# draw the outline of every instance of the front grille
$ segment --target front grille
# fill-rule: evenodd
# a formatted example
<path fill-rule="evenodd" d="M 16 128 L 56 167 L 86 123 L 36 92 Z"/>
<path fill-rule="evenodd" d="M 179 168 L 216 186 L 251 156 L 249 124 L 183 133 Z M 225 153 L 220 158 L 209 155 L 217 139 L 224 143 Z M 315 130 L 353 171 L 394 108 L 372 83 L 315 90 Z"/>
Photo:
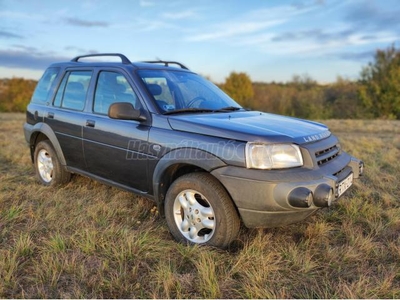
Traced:
<path fill-rule="evenodd" d="M 320 151 L 315 152 L 315 155 L 317 160 L 318 166 L 320 166 L 332 160 L 339 155 L 340 150 L 338 146 L 336 145 L 333 146 L 328 148 Z"/>
<path fill-rule="evenodd" d="M 337 172 L 333 174 L 333 176 L 338 177 L 339 177 L 342 172 L 347 169 L 347 166 Z"/>

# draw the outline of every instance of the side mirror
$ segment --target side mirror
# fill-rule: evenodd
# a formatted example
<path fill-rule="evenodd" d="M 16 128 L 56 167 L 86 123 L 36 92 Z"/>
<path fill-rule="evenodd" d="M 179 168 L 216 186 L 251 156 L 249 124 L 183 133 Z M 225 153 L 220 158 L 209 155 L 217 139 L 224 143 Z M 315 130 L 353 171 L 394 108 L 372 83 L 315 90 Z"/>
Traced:
<path fill-rule="evenodd" d="M 111 104 L 109 108 L 108 115 L 109 117 L 115 119 L 130 120 L 143 121 L 147 119 L 143 116 L 142 117 L 140 110 L 134 108 L 132 104 L 127 102 L 118 102 Z"/>

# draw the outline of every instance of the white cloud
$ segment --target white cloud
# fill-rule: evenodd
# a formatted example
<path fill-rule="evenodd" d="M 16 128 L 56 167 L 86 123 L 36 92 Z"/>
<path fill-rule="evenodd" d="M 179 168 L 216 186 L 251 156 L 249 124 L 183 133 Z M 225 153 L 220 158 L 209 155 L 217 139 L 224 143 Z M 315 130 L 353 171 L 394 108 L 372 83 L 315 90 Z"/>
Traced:
<path fill-rule="evenodd" d="M 233 37 L 245 34 L 255 33 L 267 28 L 272 27 L 279 24 L 284 22 L 284 20 L 275 20 L 273 21 L 257 22 L 247 21 L 239 23 L 234 22 L 219 24 L 217 28 L 211 32 L 207 33 L 194 35 L 187 37 L 186 41 L 195 41 L 197 42 L 202 41 L 215 40 L 217 39 Z"/>
<path fill-rule="evenodd" d="M 5 19 L 23 20 L 34 21 L 44 21 L 45 19 L 45 17 L 41 15 L 30 13 L 19 12 L 11 11 L 0 11 L 0 18 Z"/>
<path fill-rule="evenodd" d="M 152 1 L 146 0 L 140 0 L 139 3 L 140 6 L 143 7 L 150 7 L 155 5 L 156 4 Z"/>
<path fill-rule="evenodd" d="M 185 10 L 187 11 L 175 12 L 167 12 L 162 14 L 162 17 L 167 18 L 165 19 L 177 20 L 191 18 L 195 16 L 196 14 L 194 11 L 190 10 Z"/>
<path fill-rule="evenodd" d="M 194 29 L 184 40 L 194 42 L 221 41 L 237 49 L 245 48 L 249 51 L 255 51 L 262 55 L 267 53 L 269 57 L 277 56 L 282 57 L 287 56 L 307 59 L 329 55 L 335 52 L 350 52 L 365 51 L 369 48 L 376 48 L 379 44 L 392 43 L 400 40 L 400 34 L 391 29 L 370 31 L 369 28 L 352 26 L 353 22 L 342 18 L 344 9 L 339 1 L 335 1 L 331 6 L 327 7 L 321 3 L 313 1 L 300 6 L 284 5 L 248 11 L 229 20 L 223 20 L 219 23 L 209 25 L 201 31 Z M 335 18 L 331 17 L 335 12 Z"/>
<path fill-rule="evenodd" d="M 374 43 L 389 43 L 399 38 L 399 37 L 390 33 L 386 33 L 375 36 L 373 39 L 365 39 L 365 35 L 361 33 L 356 33 L 350 34 L 341 38 L 334 31 L 326 34 L 329 34 L 333 36 L 323 42 L 317 38 L 312 36 L 306 37 L 300 40 L 296 39 L 290 40 L 290 39 L 277 42 L 272 41 L 271 35 L 262 35 L 245 38 L 237 42 L 238 45 L 256 45 L 260 51 L 268 54 L 282 56 L 292 55 L 298 57 L 311 57 L 325 55 L 335 52 L 345 51 Z"/>
<path fill-rule="evenodd" d="M 240 36 L 259 33 L 265 29 L 286 23 L 297 15 L 307 13 L 317 8 L 315 5 L 305 6 L 300 9 L 292 5 L 282 5 L 275 7 L 258 9 L 250 11 L 232 20 L 226 22 L 222 22 L 209 27 L 205 32 L 193 34 L 185 39 L 188 41 L 196 41 L 194 42 L 213 40 L 224 38 L 233 38 Z"/>

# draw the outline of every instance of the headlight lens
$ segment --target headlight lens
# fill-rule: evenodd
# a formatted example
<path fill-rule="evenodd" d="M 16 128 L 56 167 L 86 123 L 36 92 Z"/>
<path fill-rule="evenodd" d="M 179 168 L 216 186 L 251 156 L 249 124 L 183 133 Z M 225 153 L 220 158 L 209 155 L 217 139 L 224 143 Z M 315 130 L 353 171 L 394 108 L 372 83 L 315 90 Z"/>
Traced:
<path fill-rule="evenodd" d="M 298 146 L 293 144 L 269 144 L 249 142 L 246 146 L 246 164 L 247 168 L 266 169 L 277 169 L 297 167 L 303 165 L 303 159 L 300 150 Z"/>

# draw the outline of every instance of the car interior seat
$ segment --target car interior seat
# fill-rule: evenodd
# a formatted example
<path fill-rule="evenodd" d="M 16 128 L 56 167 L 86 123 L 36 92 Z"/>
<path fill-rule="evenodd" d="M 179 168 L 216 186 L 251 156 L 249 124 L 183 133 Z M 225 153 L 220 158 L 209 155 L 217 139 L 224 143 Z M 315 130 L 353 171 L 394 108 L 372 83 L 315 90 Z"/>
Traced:
<path fill-rule="evenodd" d="M 156 84 L 147 84 L 147 86 L 150 92 L 153 96 L 157 104 L 157 105 L 162 112 L 166 112 L 168 109 L 168 104 L 166 101 L 158 99 L 155 97 L 162 94 L 162 88 L 160 85 Z"/>

